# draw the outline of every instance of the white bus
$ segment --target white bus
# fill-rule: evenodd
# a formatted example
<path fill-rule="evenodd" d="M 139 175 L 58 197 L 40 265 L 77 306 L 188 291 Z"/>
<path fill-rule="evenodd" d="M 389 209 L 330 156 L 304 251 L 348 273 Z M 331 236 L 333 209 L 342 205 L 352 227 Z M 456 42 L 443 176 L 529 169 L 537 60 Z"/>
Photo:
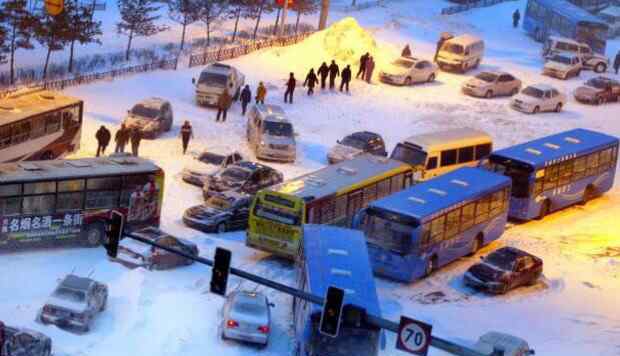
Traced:
<path fill-rule="evenodd" d="M 28 160 L 47 160 L 62 157 L 79 149 L 83 110 L 83 101 L 55 92 L 39 89 L 31 89 L 13 93 L 0 100 L 0 163 Z"/>
<path fill-rule="evenodd" d="M 397 144 L 391 155 L 392 159 L 398 160 L 409 164 L 421 172 L 421 180 L 426 180 L 464 166 L 476 166 L 481 159 L 489 155 L 492 150 L 492 139 L 486 132 L 470 128 L 459 128 L 414 135 Z"/>

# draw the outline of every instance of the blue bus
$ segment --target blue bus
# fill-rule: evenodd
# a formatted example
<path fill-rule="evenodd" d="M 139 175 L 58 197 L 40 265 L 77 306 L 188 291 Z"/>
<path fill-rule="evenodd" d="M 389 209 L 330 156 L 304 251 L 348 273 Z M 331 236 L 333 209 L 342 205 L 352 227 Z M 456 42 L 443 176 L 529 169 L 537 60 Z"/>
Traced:
<path fill-rule="evenodd" d="M 317 305 L 295 298 L 293 304 L 296 356 L 347 356 L 351 355 L 362 356 L 377 356 L 384 337 L 380 329 L 366 323 L 365 318 L 366 313 L 380 317 L 380 308 L 371 268 L 368 259 L 367 249 L 363 234 L 354 230 L 324 225 L 305 225 L 303 242 L 301 254 L 297 260 L 297 277 L 298 287 L 306 292 L 323 297 L 330 285 L 345 290 L 343 314 L 339 334 L 335 339 L 319 333 L 319 324 L 322 308 Z"/>
<path fill-rule="evenodd" d="M 578 41 L 587 43 L 597 53 L 605 54 L 606 41 L 608 32 L 608 25 L 602 20 L 591 14 L 585 10 L 565 0 L 528 0 L 523 22 L 523 28 L 538 41 L 542 42 L 552 35 L 567 37 Z"/>
<path fill-rule="evenodd" d="M 551 212 L 579 202 L 583 203 L 611 189 L 614 181 L 618 151 L 618 138 L 586 129 L 574 129 L 496 151 L 489 156 L 490 170 L 506 175 L 512 179 L 512 196 L 510 200 L 509 217 L 520 220 L 530 220 L 534 218 L 542 218 Z"/>
<path fill-rule="evenodd" d="M 356 216 L 353 227 L 364 231 L 374 272 L 378 275 L 404 282 L 410 282 L 429 275 L 438 268 L 466 255 L 475 253 L 483 246 L 500 237 L 505 230 L 511 183 L 509 178 L 480 168 L 464 167 L 414 186 L 408 189 L 373 202 Z"/>

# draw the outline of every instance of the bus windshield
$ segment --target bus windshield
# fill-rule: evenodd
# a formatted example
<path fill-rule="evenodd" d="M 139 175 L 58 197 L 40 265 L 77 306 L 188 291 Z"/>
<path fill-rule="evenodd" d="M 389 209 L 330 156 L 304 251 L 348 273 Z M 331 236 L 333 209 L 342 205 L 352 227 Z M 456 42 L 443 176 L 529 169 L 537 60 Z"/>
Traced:
<path fill-rule="evenodd" d="M 394 251 L 400 254 L 407 254 L 411 252 L 412 241 L 413 237 L 413 230 L 420 225 L 412 219 L 397 214 L 377 209 L 369 209 L 365 218 L 362 224 L 362 228 L 368 242 L 379 246 L 386 249 Z"/>
<path fill-rule="evenodd" d="M 228 77 L 223 74 L 207 72 L 202 72 L 199 79 L 198 83 L 210 86 L 216 87 L 225 88 L 227 83 Z"/>
<path fill-rule="evenodd" d="M 494 158 L 491 158 L 491 170 L 509 177 L 512 179 L 512 196 L 516 198 L 525 198 L 529 197 L 531 191 L 530 184 L 530 180 L 531 172 L 523 167 L 519 167 L 508 162 L 494 162 Z"/>
<path fill-rule="evenodd" d="M 463 46 L 459 44 L 455 43 L 445 42 L 440 50 L 455 54 L 462 54 L 463 52 Z"/>
<path fill-rule="evenodd" d="M 391 154 L 391 158 L 399 161 L 404 162 L 413 166 L 424 165 L 426 161 L 427 157 L 427 153 L 420 149 L 402 143 L 398 143 Z"/>
<path fill-rule="evenodd" d="M 373 330 L 345 327 L 341 327 L 339 331 L 338 337 L 334 338 L 320 334 L 318 331 L 314 331 L 313 342 L 315 352 L 313 354 L 319 356 L 348 356 L 352 355 L 361 356 L 376 356 L 378 352 L 377 348 L 379 333 Z"/>
<path fill-rule="evenodd" d="M 281 209 L 263 204 L 259 198 L 256 204 L 254 211 L 254 215 L 258 217 L 284 224 L 289 225 L 300 225 L 301 221 L 300 215 L 299 213 L 291 212 Z"/>

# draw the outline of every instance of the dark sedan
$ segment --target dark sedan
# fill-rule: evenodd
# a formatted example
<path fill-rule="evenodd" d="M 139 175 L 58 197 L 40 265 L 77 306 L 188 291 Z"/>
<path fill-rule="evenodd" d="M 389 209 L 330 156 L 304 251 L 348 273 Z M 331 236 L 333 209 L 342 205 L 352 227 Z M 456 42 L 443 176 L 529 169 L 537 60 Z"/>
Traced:
<path fill-rule="evenodd" d="M 336 145 L 330 149 L 327 155 L 328 162 L 332 164 L 351 159 L 364 153 L 369 153 L 380 156 L 387 156 L 387 152 L 385 148 L 385 142 L 379 134 L 367 131 L 362 131 L 360 132 L 356 132 L 346 136 L 342 140 L 338 140 Z"/>
<path fill-rule="evenodd" d="M 539 258 L 519 249 L 512 247 L 505 247 L 495 251 L 483 258 L 481 263 L 476 264 L 469 268 L 464 277 L 465 283 L 470 286 L 479 289 L 495 294 L 503 294 L 512 289 L 522 286 L 535 284 L 538 279 L 541 275 L 543 270 L 543 261 Z"/>
<path fill-rule="evenodd" d="M 184 224 L 192 228 L 209 233 L 213 232 L 222 233 L 229 231 L 243 230 L 247 228 L 249 212 L 249 206 L 251 201 L 251 197 L 241 193 L 233 192 L 217 193 L 207 199 L 204 204 L 188 208 L 184 213 L 183 218 Z"/>
<path fill-rule="evenodd" d="M 203 189 L 203 195 L 205 200 L 210 198 L 213 194 L 218 193 L 233 191 L 250 195 L 254 195 L 260 190 L 279 183 L 283 182 L 283 177 L 282 173 L 268 166 L 258 163 L 243 161 L 231 165 L 215 174 L 207 176 L 204 182 Z"/>
<path fill-rule="evenodd" d="M 609 102 L 618 102 L 620 98 L 620 82 L 606 77 L 599 76 L 588 80 L 581 86 L 576 89 L 574 95 L 576 100 L 582 103 L 600 105 Z"/>

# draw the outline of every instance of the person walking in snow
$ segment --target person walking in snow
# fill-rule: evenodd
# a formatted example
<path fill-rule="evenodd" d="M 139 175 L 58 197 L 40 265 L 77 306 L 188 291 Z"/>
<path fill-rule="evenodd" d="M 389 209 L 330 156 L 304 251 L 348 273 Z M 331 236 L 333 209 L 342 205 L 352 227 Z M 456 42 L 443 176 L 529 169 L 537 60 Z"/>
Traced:
<path fill-rule="evenodd" d="M 516 28 L 519 26 L 519 22 L 521 17 L 519 10 L 520 9 L 516 9 L 512 16 L 513 18 L 513 27 Z"/>
<path fill-rule="evenodd" d="M 613 65 L 615 72 L 616 76 L 618 74 L 620 67 L 620 50 L 619 50 L 616 55 L 614 61 L 614 65 Z"/>
<path fill-rule="evenodd" d="M 336 77 L 340 76 L 340 71 L 338 66 L 333 59 L 329 67 L 329 72 L 330 90 L 334 90 Z"/>
<path fill-rule="evenodd" d="M 223 93 L 219 96 L 217 105 L 218 109 L 217 117 L 216 118 L 216 122 L 220 122 L 220 117 L 223 116 L 221 121 L 223 122 L 226 121 L 228 108 L 229 109 L 231 107 L 232 103 L 232 97 L 229 93 L 227 89 L 224 89 Z"/>
<path fill-rule="evenodd" d="M 361 56 L 360 59 L 359 68 L 356 78 L 360 78 L 360 74 L 363 80 L 365 77 L 366 66 L 368 59 L 370 56 L 368 52 L 367 53 Z"/>
<path fill-rule="evenodd" d="M 410 57 L 412 56 L 412 52 L 409 45 L 407 44 L 404 48 L 401 53 L 401 57 Z"/>
<path fill-rule="evenodd" d="M 321 83 L 321 88 L 322 90 L 325 89 L 326 83 L 327 78 L 329 74 L 329 68 L 326 63 L 327 62 L 323 62 L 321 66 L 319 68 L 317 72 L 317 73 L 320 77 Z"/>
<path fill-rule="evenodd" d="M 194 137 L 193 134 L 193 130 L 191 125 L 190 122 L 186 120 L 182 126 L 181 128 L 180 135 L 182 140 L 182 144 L 183 154 L 185 155 L 187 150 L 190 139 Z"/>
<path fill-rule="evenodd" d="M 343 87 L 346 87 L 346 91 L 348 94 L 349 90 L 349 84 L 351 80 L 352 74 L 351 70 L 350 65 L 348 65 L 342 70 L 341 75 L 341 79 L 340 92 L 344 91 L 343 90 Z"/>
<path fill-rule="evenodd" d="M 286 90 L 284 96 L 284 102 L 287 103 L 287 99 L 290 104 L 294 103 L 293 102 L 293 96 L 296 85 L 296 80 L 292 71 L 286 84 Z"/>
<path fill-rule="evenodd" d="M 373 58 L 374 57 L 370 56 L 366 65 L 365 79 L 367 83 L 371 83 L 373 72 L 375 67 L 375 63 Z"/>
<path fill-rule="evenodd" d="M 314 88 L 318 81 L 318 79 L 315 73 L 313 68 L 311 68 L 305 79 L 303 86 L 305 87 L 307 84 L 308 88 L 308 92 L 307 95 L 311 96 L 314 92 Z"/>
<path fill-rule="evenodd" d="M 263 83 L 264 82 L 260 82 L 258 87 L 257 88 L 256 99 L 256 104 L 264 104 L 264 102 L 267 92 L 266 88 Z"/>
<path fill-rule="evenodd" d="M 240 97 L 242 108 L 242 115 L 245 115 L 247 108 L 248 105 L 251 100 L 252 96 L 251 91 L 249 85 L 245 85 L 245 86 L 240 95 Z"/>
<path fill-rule="evenodd" d="M 125 147 L 129 139 L 130 134 L 129 129 L 127 129 L 124 123 L 123 123 L 117 131 L 115 135 L 115 139 L 116 145 L 115 152 L 118 153 L 124 153 L 125 151 Z"/>
<path fill-rule="evenodd" d="M 131 132 L 130 140 L 131 142 L 132 152 L 133 156 L 138 156 L 139 152 L 139 146 L 142 138 L 142 134 L 140 130 L 138 128 L 134 128 Z"/>
<path fill-rule="evenodd" d="M 98 143 L 98 149 L 97 147 L 96 157 L 98 157 L 102 154 L 104 155 L 111 138 L 111 133 L 103 124 L 98 131 L 96 133 L 96 139 Z"/>

